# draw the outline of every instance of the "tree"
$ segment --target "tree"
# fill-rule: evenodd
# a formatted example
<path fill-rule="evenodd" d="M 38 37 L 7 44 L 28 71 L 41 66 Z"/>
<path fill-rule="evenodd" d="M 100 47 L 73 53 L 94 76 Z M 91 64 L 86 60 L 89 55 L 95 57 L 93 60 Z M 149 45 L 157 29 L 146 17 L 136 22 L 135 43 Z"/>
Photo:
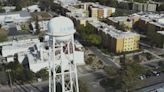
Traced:
<path fill-rule="evenodd" d="M 41 9 L 41 10 L 45 10 L 47 11 L 52 7 L 49 7 L 53 4 L 53 0 L 39 0 L 39 5 Z"/>
<path fill-rule="evenodd" d="M 158 64 L 160 67 L 160 71 L 163 71 L 164 73 L 164 61 L 160 61 Z"/>
<path fill-rule="evenodd" d="M 120 83 L 119 84 L 119 88 L 122 90 L 120 91 L 127 92 L 132 92 L 142 84 L 141 79 L 140 81 L 137 77 L 143 73 L 144 71 L 143 67 L 142 67 L 138 64 L 134 62 L 130 62 L 132 63 L 127 63 L 124 65 L 122 67 L 118 72 L 119 72 L 119 76 L 118 79 Z"/>
<path fill-rule="evenodd" d="M 164 4 L 162 4 L 156 9 L 159 11 L 164 11 Z"/>
<path fill-rule="evenodd" d="M 86 40 L 88 42 L 93 44 L 94 45 L 99 46 L 100 45 L 102 41 L 101 36 L 98 35 L 95 30 L 94 27 L 88 24 L 88 25 L 85 26 L 85 27 L 82 25 L 81 25 L 77 28 L 80 35 L 82 39 Z"/>
<path fill-rule="evenodd" d="M 104 70 L 110 77 L 111 78 L 113 78 L 117 76 L 117 71 L 119 70 L 111 66 L 106 66 L 105 65 Z"/>
<path fill-rule="evenodd" d="M 30 0 L 9 0 L 8 4 L 9 3 L 11 5 L 16 6 L 16 7 L 15 11 L 19 11 L 23 8 L 21 7 L 26 7 L 30 5 Z"/>
<path fill-rule="evenodd" d="M 45 68 L 42 69 L 36 73 L 36 77 L 39 78 L 43 79 L 44 80 L 48 79 L 48 75 L 49 77 L 48 73 L 49 74 L 47 69 Z"/>
<path fill-rule="evenodd" d="M 15 11 L 19 11 L 23 8 L 18 4 L 17 4 L 15 10 Z"/>
<path fill-rule="evenodd" d="M 0 42 L 2 42 L 7 41 L 7 37 L 8 33 L 6 30 L 2 29 L 0 29 Z"/>
<path fill-rule="evenodd" d="M 150 0 L 126 0 L 132 2 L 133 1 L 134 2 L 145 3 Z"/>
<path fill-rule="evenodd" d="M 86 64 L 91 65 L 93 62 L 93 57 L 89 57 L 86 61 Z"/>
<path fill-rule="evenodd" d="M 87 39 L 88 41 L 89 42 L 93 44 L 98 46 L 99 45 L 101 44 L 101 37 L 99 35 L 95 34 L 90 34 Z"/>
<path fill-rule="evenodd" d="M 24 80 L 28 82 L 34 80 L 34 76 L 35 76 L 34 72 L 32 72 L 32 71 L 28 69 L 24 69 L 24 75 L 26 76 L 24 76 L 26 80 Z"/>
<path fill-rule="evenodd" d="M 122 90 L 120 91 L 123 92 L 132 92 L 142 84 L 142 81 L 137 78 L 139 75 L 144 73 L 145 72 L 143 67 L 142 67 L 138 64 L 134 62 L 130 62 L 132 63 L 127 63 L 123 64 L 121 68 L 120 69 L 116 69 L 112 67 L 106 67 L 105 70 L 109 76 L 110 76 L 108 82 L 109 80 L 109 83 L 113 82 L 111 83 L 113 84 L 107 84 L 109 85 L 116 89 Z"/>
<path fill-rule="evenodd" d="M 22 64 L 20 64 L 18 60 L 14 59 L 16 60 L 7 64 L 6 69 L 11 69 L 12 71 L 11 72 L 11 76 L 13 81 L 18 81 L 22 83 L 32 81 L 34 78 L 34 74 L 31 70 L 24 68 Z"/>
<path fill-rule="evenodd" d="M 39 20 L 38 21 L 38 16 L 36 16 L 35 21 L 35 30 L 36 28 L 35 34 L 38 35 L 39 35 L 40 31 Z"/>
<path fill-rule="evenodd" d="M 90 92 L 88 88 L 88 87 L 84 81 L 80 80 L 79 81 L 79 92 Z"/>
<path fill-rule="evenodd" d="M 0 4 L 0 13 L 4 13 L 5 11 Z"/>

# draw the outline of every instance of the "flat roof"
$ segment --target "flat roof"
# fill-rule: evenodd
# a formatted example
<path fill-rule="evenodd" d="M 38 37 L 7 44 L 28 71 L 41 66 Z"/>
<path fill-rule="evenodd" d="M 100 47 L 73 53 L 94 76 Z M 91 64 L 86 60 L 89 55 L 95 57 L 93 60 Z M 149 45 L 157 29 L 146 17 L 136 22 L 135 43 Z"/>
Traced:
<path fill-rule="evenodd" d="M 29 12 L 25 11 L 17 11 L 15 12 L 10 12 L 4 13 L 0 13 L 0 17 L 2 15 L 11 15 L 18 14 L 22 17 L 27 17 L 31 16 Z"/>
<path fill-rule="evenodd" d="M 115 22 L 122 21 L 124 21 L 128 19 L 128 16 L 120 16 L 118 17 L 111 17 L 107 18 Z"/>
<path fill-rule="evenodd" d="M 164 18 L 164 14 L 160 14 L 149 12 L 151 13 L 147 13 L 143 12 L 145 13 L 138 13 L 139 17 L 140 15 L 141 20 L 147 21 L 148 22 L 152 24 L 160 27 L 164 27 L 164 23 L 159 22 L 159 20 L 163 19 Z"/>
<path fill-rule="evenodd" d="M 97 28 L 110 35 L 115 38 L 126 38 L 134 36 L 141 36 L 139 34 L 132 32 L 124 32 L 115 28 L 114 26 L 108 25 L 102 22 L 98 21 L 93 21 L 95 22 L 89 22 L 90 24 Z"/>

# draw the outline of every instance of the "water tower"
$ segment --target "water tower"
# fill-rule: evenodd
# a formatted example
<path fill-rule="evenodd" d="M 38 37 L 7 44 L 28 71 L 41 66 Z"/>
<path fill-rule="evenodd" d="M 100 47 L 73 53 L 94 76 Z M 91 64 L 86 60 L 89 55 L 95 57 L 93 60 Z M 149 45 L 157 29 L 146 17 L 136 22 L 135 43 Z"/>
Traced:
<path fill-rule="evenodd" d="M 76 62 L 74 61 L 75 53 L 74 55 L 75 50 L 74 43 L 74 35 L 75 31 L 73 22 L 69 18 L 60 16 L 61 17 L 56 17 L 50 20 L 49 24 L 48 25 L 48 33 L 47 33 L 49 36 L 49 92 L 79 92 L 78 82 L 77 69 Z"/>

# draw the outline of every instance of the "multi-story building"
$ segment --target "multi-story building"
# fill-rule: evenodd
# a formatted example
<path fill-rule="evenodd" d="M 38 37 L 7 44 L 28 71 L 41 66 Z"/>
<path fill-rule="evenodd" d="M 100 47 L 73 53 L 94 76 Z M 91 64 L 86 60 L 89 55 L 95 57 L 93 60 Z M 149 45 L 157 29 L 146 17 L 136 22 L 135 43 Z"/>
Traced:
<path fill-rule="evenodd" d="M 50 38 L 47 38 L 44 42 L 40 42 L 38 38 L 31 38 L 33 39 L 29 39 L 21 40 L 11 41 L 0 43 L 0 45 L 2 48 L 0 51 L 1 52 L 0 54 L 3 58 L 3 61 L 6 63 L 13 62 L 16 54 L 18 59 L 18 60 L 20 64 L 22 64 L 30 67 L 28 68 L 34 72 L 36 72 L 43 68 L 48 68 L 49 64 L 48 59 L 48 49 L 47 51 L 46 47 L 48 43 L 47 40 Z M 84 59 L 84 50 L 82 45 L 76 40 L 75 41 L 75 60 L 77 63 L 77 65 L 83 65 L 85 64 Z"/>
<path fill-rule="evenodd" d="M 133 10 L 140 11 L 156 11 L 157 5 L 152 3 L 142 3 L 134 2 L 133 5 Z"/>
<path fill-rule="evenodd" d="M 104 16 L 104 10 L 105 9 L 102 8 L 98 9 L 98 16 L 101 18 L 105 17 Z"/>
<path fill-rule="evenodd" d="M 84 3 L 84 9 L 88 11 L 89 11 L 89 15 L 92 15 L 90 17 L 102 18 L 106 18 L 110 16 L 115 12 L 115 8 L 111 7 L 109 7 L 97 4 L 93 3 Z"/>
<path fill-rule="evenodd" d="M 36 22 L 38 22 L 39 27 L 40 31 L 47 31 L 48 29 L 47 25 L 48 25 L 49 20 L 53 17 L 50 13 L 42 12 L 33 12 L 35 13 L 31 13 L 33 20 L 31 22 L 31 32 L 34 32 L 35 34 L 36 30 Z"/>
<path fill-rule="evenodd" d="M 98 21 L 92 21 L 94 22 L 89 22 L 89 24 L 90 24 L 97 29 L 97 33 L 101 35 L 102 39 L 102 44 L 104 47 L 110 49 L 108 50 L 116 53 L 118 53 L 129 52 L 139 50 L 139 47 L 140 35 L 136 33 L 130 32 L 124 32 L 115 28 L 116 27 L 110 26 L 102 22 Z"/>
<path fill-rule="evenodd" d="M 35 12 L 41 12 L 41 10 L 38 5 L 33 5 L 26 7 L 22 8 L 22 11 Z"/>
<path fill-rule="evenodd" d="M 99 9 L 100 8 L 98 8 L 94 7 L 96 8 L 91 8 L 91 13 L 92 17 L 98 17 L 99 13 L 98 15 L 99 11 L 98 13 Z"/>
<path fill-rule="evenodd" d="M 71 4 L 75 4 L 79 1 L 77 0 L 54 0 L 54 2 L 59 3 L 63 5 L 67 5 L 66 6 Z"/>
<path fill-rule="evenodd" d="M 99 20 L 96 18 L 84 16 L 83 15 L 82 13 L 72 13 L 68 12 L 68 13 L 65 14 L 72 19 L 75 24 L 76 28 L 77 27 L 81 25 L 86 26 L 88 21 Z"/>
<path fill-rule="evenodd" d="M 136 15 L 140 17 L 138 21 L 135 23 L 135 27 L 139 29 L 142 33 L 146 34 L 146 36 L 150 39 L 152 43 L 158 47 L 162 47 L 163 43 L 162 45 L 158 40 L 159 36 L 158 38 L 159 34 L 158 36 L 158 31 L 164 30 L 164 14 L 160 14 L 148 13 L 144 13 Z"/>
<path fill-rule="evenodd" d="M 114 26 L 125 31 L 132 31 L 130 30 L 133 26 L 133 19 L 129 18 L 131 17 L 125 16 L 122 16 L 118 17 L 109 17 L 107 21 L 108 21 L 109 24 Z M 120 27 L 122 27 L 127 27 L 124 29 Z"/>
<path fill-rule="evenodd" d="M 29 12 L 25 11 L 17 11 L 19 12 L 15 12 L 1 13 L 0 16 L 0 24 L 3 25 L 9 23 L 18 23 L 30 21 L 31 17 L 32 18 Z"/>

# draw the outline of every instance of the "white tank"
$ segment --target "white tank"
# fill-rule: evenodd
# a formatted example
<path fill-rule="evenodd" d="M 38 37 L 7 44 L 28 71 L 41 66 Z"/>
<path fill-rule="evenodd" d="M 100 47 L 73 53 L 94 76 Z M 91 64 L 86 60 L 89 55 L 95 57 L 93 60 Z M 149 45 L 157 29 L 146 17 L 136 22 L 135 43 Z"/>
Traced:
<path fill-rule="evenodd" d="M 50 35 L 54 37 L 56 37 L 54 38 L 58 41 L 69 41 L 67 40 L 71 39 L 72 35 L 77 31 L 74 29 L 74 25 L 72 21 L 72 20 L 66 17 L 60 16 L 61 17 L 56 17 L 50 20 L 48 24 L 48 35 Z"/>

